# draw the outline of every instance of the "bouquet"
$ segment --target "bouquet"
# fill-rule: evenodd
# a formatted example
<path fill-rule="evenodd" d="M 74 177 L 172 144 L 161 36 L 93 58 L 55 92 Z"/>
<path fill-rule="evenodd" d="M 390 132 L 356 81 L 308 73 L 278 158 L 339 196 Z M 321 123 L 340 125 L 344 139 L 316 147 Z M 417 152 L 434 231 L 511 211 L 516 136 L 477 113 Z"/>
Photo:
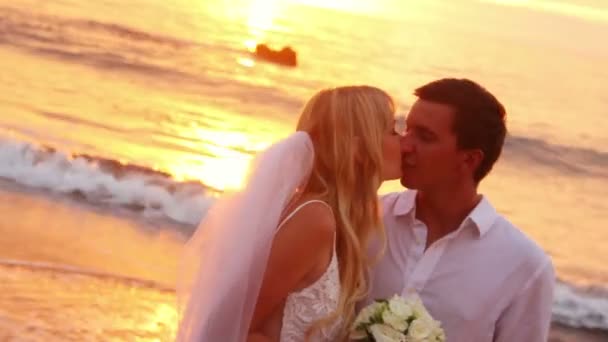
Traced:
<path fill-rule="evenodd" d="M 411 294 L 405 298 L 397 295 L 393 296 L 390 300 L 378 300 L 361 310 L 351 328 L 350 339 L 355 341 L 396 342 L 444 342 L 446 338 L 440 322 L 433 319 L 424 306 L 421 299 L 415 294 Z"/>

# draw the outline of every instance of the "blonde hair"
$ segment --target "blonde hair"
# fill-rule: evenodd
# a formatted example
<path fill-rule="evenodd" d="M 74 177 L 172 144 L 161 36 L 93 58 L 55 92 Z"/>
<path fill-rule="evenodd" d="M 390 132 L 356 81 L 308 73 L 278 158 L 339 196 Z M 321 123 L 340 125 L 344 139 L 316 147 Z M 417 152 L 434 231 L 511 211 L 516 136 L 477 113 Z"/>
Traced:
<path fill-rule="evenodd" d="M 322 90 L 312 97 L 305 106 L 297 125 L 297 130 L 307 132 L 311 137 L 315 152 L 315 161 L 309 180 L 302 194 L 311 194 L 327 201 L 334 211 L 337 231 L 336 238 L 336 249 L 340 267 L 340 277 L 341 289 L 337 310 L 330 316 L 314 324 L 308 333 L 308 337 L 316 330 L 337 320 L 342 318 L 343 328 L 340 338 L 345 338 L 355 315 L 355 305 L 368 294 L 368 269 L 373 261 L 368 258 L 368 242 L 373 233 L 379 233 L 384 246 L 385 239 L 377 197 L 377 191 L 382 181 L 383 153 L 382 149 L 384 136 L 387 130 L 392 127 L 394 118 L 394 102 L 388 94 L 377 88 L 369 86 L 349 86 Z"/>

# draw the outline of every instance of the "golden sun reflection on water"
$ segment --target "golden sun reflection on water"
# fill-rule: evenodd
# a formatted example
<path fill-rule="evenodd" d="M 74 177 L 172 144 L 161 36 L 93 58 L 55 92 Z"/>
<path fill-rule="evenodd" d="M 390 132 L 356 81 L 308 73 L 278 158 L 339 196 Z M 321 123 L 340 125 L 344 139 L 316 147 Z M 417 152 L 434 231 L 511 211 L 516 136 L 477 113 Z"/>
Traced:
<path fill-rule="evenodd" d="M 280 0 L 252 0 L 250 3 L 247 18 L 247 24 L 249 37 L 246 38 L 243 43 L 249 51 L 254 51 L 257 44 L 264 42 L 268 37 L 269 32 L 277 30 L 278 28 L 275 23 L 276 19 L 281 13 L 282 9 Z"/>
<path fill-rule="evenodd" d="M 248 19 L 247 23 L 251 31 L 257 30 L 260 31 L 265 31 L 269 30 L 273 28 L 273 24 L 276 17 L 280 8 L 279 3 L 280 5 L 280 0 L 253 0 L 250 4 L 249 10 Z"/>
<path fill-rule="evenodd" d="M 245 67 L 250 67 L 248 68 L 255 66 L 255 62 L 253 59 L 245 57 L 239 57 L 236 62 Z"/>
<path fill-rule="evenodd" d="M 207 180 L 206 184 L 216 189 L 227 191 L 240 189 L 244 184 L 244 178 L 249 167 L 250 158 L 227 157 L 220 159 L 216 159 L 209 162 L 205 168 L 200 170 L 200 177 Z"/>
<path fill-rule="evenodd" d="M 161 302 L 154 306 L 149 316 L 149 321 L 143 323 L 141 328 L 145 331 L 156 331 L 160 330 L 159 325 L 164 325 L 166 330 L 168 330 L 172 336 L 175 336 L 179 320 L 178 319 L 178 314 L 176 306 Z"/>
<path fill-rule="evenodd" d="M 243 185 L 252 160 L 257 153 L 263 150 L 279 138 L 280 134 L 269 134 L 260 136 L 252 135 L 251 133 L 227 129 L 223 130 L 195 127 L 189 134 L 199 137 L 200 141 L 205 141 L 201 145 L 201 154 L 197 156 L 176 157 L 173 164 L 167 166 L 168 171 L 178 180 L 200 180 L 206 185 L 218 191 L 230 191 L 240 189 Z"/>

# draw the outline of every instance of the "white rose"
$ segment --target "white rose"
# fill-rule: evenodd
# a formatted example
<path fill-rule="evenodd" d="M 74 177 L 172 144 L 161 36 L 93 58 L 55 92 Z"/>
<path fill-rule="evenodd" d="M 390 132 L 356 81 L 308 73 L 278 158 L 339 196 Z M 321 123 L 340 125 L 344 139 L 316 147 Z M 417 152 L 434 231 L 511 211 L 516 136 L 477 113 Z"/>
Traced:
<path fill-rule="evenodd" d="M 418 305 L 415 305 L 413 308 L 414 316 L 418 319 L 428 320 L 432 320 L 432 316 L 430 314 L 422 304 Z"/>
<path fill-rule="evenodd" d="M 416 318 L 420 318 L 428 320 L 432 320 L 432 318 L 429 312 L 428 312 L 421 299 L 416 293 L 409 295 L 405 301 L 412 310 L 413 314 Z"/>
<path fill-rule="evenodd" d="M 434 331 L 432 335 L 434 339 L 432 339 L 432 341 L 441 342 L 445 342 L 446 338 L 444 330 L 441 327 L 441 326 L 440 322 L 436 321 L 435 322 L 436 326 Z"/>
<path fill-rule="evenodd" d="M 408 331 L 408 336 L 415 341 L 420 341 L 427 338 L 430 337 L 435 327 L 435 325 L 433 321 L 425 319 L 415 319 L 410 325 Z"/>
<path fill-rule="evenodd" d="M 408 328 L 408 324 L 406 320 L 392 312 L 392 311 L 387 310 L 383 312 L 382 317 L 384 324 L 386 324 L 398 331 L 403 332 Z"/>
<path fill-rule="evenodd" d="M 446 341 L 446 337 L 444 333 L 443 332 L 441 333 L 435 337 L 435 341 L 438 342 L 444 342 Z"/>
<path fill-rule="evenodd" d="M 390 311 L 401 318 L 406 319 L 410 317 L 413 313 L 412 309 L 407 301 L 403 298 L 399 296 L 395 295 L 390 300 L 388 304 Z"/>
<path fill-rule="evenodd" d="M 353 329 L 357 327 L 360 323 L 370 323 L 371 317 L 385 310 L 387 304 L 379 302 L 374 302 L 361 310 L 357 316 L 355 320 L 353 325 Z"/>
<path fill-rule="evenodd" d="M 406 338 L 405 335 L 397 331 L 391 327 L 385 324 L 373 324 L 369 329 L 376 342 L 406 342 Z"/>

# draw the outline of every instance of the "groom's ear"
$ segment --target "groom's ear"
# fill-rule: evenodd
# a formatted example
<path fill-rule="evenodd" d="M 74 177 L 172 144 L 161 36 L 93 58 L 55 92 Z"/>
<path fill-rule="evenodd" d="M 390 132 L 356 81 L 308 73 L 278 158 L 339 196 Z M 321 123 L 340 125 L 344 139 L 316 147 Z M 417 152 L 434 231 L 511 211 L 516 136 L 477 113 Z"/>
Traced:
<path fill-rule="evenodd" d="M 485 156 L 484 152 L 479 149 L 471 149 L 473 150 L 468 150 L 464 152 L 463 165 L 470 174 L 474 174 L 482 162 Z"/>

